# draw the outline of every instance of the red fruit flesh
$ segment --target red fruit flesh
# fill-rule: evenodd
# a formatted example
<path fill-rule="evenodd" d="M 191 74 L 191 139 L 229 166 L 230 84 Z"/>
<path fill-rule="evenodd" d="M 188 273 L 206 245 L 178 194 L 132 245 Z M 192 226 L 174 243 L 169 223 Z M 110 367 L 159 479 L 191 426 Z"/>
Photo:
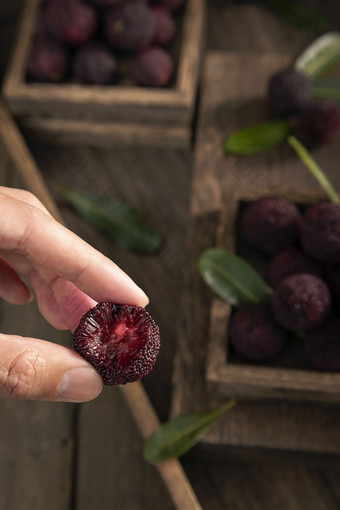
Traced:
<path fill-rule="evenodd" d="M 147 375 L 154 366 L 160 347 L 160 340 L 159 329 L 148 312 L 144 308 L 128 305 L 119 305 L 109 302 L 104 302 L 85 313 L 73 335 L 73 342 L 76 351 L 90 363 L 101 375 L 105 385 L 124 384 L 135 381 Z"/>

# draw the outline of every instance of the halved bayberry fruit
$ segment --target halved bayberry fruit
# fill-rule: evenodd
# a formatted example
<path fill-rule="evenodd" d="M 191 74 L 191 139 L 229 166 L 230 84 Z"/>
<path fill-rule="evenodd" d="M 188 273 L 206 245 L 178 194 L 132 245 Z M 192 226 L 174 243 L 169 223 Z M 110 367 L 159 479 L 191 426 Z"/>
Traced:
<path fill-rule="evenodd" d="M 160 336 L 158 327 L 148 312 L 143 308 L 130 305 L 120 305 L 109 302 L 102 302 L 84 314 L 78 326 L 73 335 L 73 342 L 76 351 L 90 363 L 101 375 L 105 385 L 125 384 L 136 381 L 149 373 L 155 364 L 160 346 Z"/>

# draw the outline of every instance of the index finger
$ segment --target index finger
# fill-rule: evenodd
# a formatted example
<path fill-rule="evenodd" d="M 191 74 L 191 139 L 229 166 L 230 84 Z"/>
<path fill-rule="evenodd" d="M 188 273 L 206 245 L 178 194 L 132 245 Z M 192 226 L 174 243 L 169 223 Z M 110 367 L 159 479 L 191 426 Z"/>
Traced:
<path fill-rule="evenodd" d="M 130 277 L 108 258 L 48 215 L 38 208 L 15 199 L 7 195 L 1 194 L 0 207 L 0 214 L 2 218 L 2 223 L 0 235 L 0 250 L 13 251 L 19 254 L 26 256 L 33 266 L 38 265 L 47 269 L 51 276 L 56 275 L 72 282 L 80 289 L 96 301 L 113 301 L 117 303 L 144 306 L 148 303 L 148 299 L 144 292 L 136 285 Z"/>

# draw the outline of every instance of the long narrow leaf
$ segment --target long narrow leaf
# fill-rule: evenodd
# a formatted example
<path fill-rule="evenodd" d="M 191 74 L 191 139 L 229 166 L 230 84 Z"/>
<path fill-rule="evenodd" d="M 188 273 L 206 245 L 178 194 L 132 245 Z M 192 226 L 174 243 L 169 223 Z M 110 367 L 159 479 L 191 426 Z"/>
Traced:
<path fill-rule="evenodd" d="M 145 224 L 142 220 L 139 211 L 135 208 L 128 204 L 119 200 L 99 197 L 87 192 L 68 188 L 64 186 L 58 185 L 58 190 L 67 201 L 72 205 L 74 209 L 90 223 L 101 231 L 111 236 L 117 244 L 126 249 L 140 253 L 152 253 L 158 250 L 161 246 L 162 240 L 159 234 Z"/>
<path fill-rule="evenodd" d="M 259 302 L 267 300 L 271 291 L 267 284 L 255 270 L 246 261 L 230 252 L 221 249 L 213 248 L 203 252 L 199 259 L 198 264 L 200 273 L 204 280 L 214 293 L 232 306 L 238 307 L 253 302 Z"/>
<path fill-rule="evenodd" d="M 238 155 L 250 155 L 262 152 L 276 146 L 285 140 L 292 130 L 292 122 L 285 120 L 277 120 L 279 121 L 266 122 L 243 129 L 233 134 L 227 138 L 224 144 L 224 149 L 226 153 Z"/>
<path fill-rule="evenodd" d="M 230 400 L 220 407 L 211 411 L 191 414 L 179 417 L 162 425 L 146 442 L 144 446 L 144 458 L 149 462 L 154 464 L 163 462 L 171 459 L 180 457 L 190 449 L 201 439 L 223 414 L 232 408 L 237 402 Z"/>
<path fill-rule="evenodd" d="M 340 61 L 340 32 L 328 32 L 318 38 L 309 46 L 303 52 L 296 60 L 294 65 L 297 70 L 305 74 L 314 80 L 315 79 L 323 74 L 337 63 Z"/>

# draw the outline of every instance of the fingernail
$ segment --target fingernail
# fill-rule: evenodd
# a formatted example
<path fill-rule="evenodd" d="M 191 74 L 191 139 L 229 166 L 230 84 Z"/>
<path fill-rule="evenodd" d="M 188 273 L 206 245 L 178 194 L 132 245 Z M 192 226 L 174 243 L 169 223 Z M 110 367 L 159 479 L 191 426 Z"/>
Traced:
<path fill-rule="evenodd" d="M 103 383 L 98 373 L 93 369 L 89 367 L 79 367 L 68 370 L 63 376 L 59 388 L 59 396 L 64 400 L 74 402 L 83 402 L 91 400 L 97 397 L 101 391 Z"/>

